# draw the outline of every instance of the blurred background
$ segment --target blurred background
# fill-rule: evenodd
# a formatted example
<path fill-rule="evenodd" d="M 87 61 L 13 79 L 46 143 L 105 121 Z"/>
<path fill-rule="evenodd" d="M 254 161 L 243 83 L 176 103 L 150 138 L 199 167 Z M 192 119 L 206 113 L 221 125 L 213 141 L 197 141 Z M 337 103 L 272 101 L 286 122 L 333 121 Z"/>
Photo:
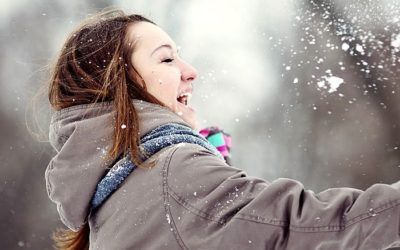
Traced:
<path fill-rule="evenodd" d="M 282 177 L 295 179 L 316 192 L 333 187 L 350 187 L 364 189 L 375 183 L 394 183 L 400 177 L 400 0 L 335 0 L 227 1 L 186 1 L 102 0 L 98 1 L 78 0 L 63 1 L 45 0 L 0 0 L 0 84 L 0 249 L 52 249 L 50 235 L 56 227 L 61 227 L 55 205 L 49 201 L 45 188 L 44 172 L 50 159 L 55 153 L 46 141 L 41 142 L 28 131 L 27 127 L 36 117 L 46 137 L 51 112 L 45 95 L 40 98 L 41 105 L 38 114 L 33 116 L 31 99 L 48 78 L 48 64 L 53 61 L 67 36 L 77 24 L 89 15 L 109 6 L 119 7 L 129 13 L 141 14 L 153 20 L 169 34 L 180 47 L 182 57 L 196 68 L 199 74 L 195 82 L 192 105 L 196 108 L 202 127 L 218 125 L 233 137 L 233 166 L 246 170 L 250 174 L 270 181 Z"/>

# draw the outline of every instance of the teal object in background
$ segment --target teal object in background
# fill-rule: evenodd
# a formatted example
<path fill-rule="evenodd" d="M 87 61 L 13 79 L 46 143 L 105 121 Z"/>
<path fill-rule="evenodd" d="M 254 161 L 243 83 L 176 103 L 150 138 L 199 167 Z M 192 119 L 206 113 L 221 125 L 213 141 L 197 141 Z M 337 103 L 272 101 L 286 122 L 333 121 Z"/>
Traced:
<path fill-rule="evenodd" d="M 223 136 L 224 135 L 220 132 L 217 133 L 208 137 L 207 140 L 216 147 L 224 145 L 225 143 Z"/>

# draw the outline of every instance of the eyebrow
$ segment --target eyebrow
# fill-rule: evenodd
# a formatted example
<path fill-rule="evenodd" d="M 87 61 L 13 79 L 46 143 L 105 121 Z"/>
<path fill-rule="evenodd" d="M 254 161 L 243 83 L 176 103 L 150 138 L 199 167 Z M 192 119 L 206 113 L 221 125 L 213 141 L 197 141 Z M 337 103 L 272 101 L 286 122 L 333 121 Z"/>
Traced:
<path fill-rule="evenodd" d="M 151 54 L 151 56 L 158 50 L 165 47 L 170 49 L 173 50 L 173 47 L 169 44 L 164 44 L 160 46 L 155 49 Z M 177 48 L 177 53 L 179 53 L 179 51 Z"/>

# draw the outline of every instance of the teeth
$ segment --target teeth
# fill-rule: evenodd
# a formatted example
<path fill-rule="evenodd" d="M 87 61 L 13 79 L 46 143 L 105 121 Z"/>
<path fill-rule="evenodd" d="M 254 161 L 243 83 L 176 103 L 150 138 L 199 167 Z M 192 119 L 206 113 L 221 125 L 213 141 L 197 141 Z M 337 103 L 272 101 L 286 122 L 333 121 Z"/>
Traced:
<path fill-rule="evenodd" d="M 186 107 L 188 105 L 190 100 L 191 100 L 192 96 L 192 94 L 190 93 L 183 93 L 179 95 L 177 99 L 178 99 L 185 96 L 186 98 L 186 105 L 185 103 Z"/>
<path fill-rule="evenodd" d="M 183 93 L 179 95 L 178 98 L 184 96 L 188 96 L 186 97 L 191 98 L 192 94 L 190 93 Z"/>

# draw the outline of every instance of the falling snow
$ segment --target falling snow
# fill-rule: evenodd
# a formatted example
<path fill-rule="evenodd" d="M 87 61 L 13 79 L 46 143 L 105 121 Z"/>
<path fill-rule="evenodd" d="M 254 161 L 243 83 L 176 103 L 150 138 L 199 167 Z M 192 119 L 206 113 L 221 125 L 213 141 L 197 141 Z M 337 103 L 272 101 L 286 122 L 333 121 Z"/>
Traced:
<path fill-rule="evenodd" d="M 398 153 L 400 146 L 397 140 L 399 124 L 398 113 L 392 112 L 398 106 L 400 49 L 400 1 L 353 0 L 349 1 L 309 1 L 294 1 L 296 6 L 282 15 L 270 15 L 261 21 L 254 33 L 260 40 L 245 40 L 252 37 L 239 13 L 235 13 L 234 29 L 216 25 L 218 32 L 230 31 L 222 34 L 226 41 L 221 47 L 208 46 L 209 39 L 198 29 L 192 41 L 185 28 L 177 31 L 178 37 L 185 37 L 189 42 L 183 46 L 188 52 L 192 48 L 208 48 L 209 54 L 192 51 L 188 59 L 202 71 L 197 80 L 199 103 L 204 111 L 203 125 L 216 122 L 243 129 L 237 134 L 239 145 L 236 156 L 240 164 L 249 154 L 256 156 L 249 169 L 258 175 L 269 176 L 289 175 L 311 180 L 307 185 L 322 188 L 327 183 L 336 185 L 349 184 L 363 186 L 362 179 L 390 182 L 384 177 L 393 176 L 400 170 Z M 22 57 L 9 45 L 3 49 L 15 57 L 4 71 L 4 76 L 9 76 L 9 89 L 17 91 L 6 98 L 11 91 L 4 91 L 5 103 L 11 103 L 3 123 L 19 114 L 26 98 L 22 87 L 18 87 L 15 83 L 37 81 L 36 74 L 26 70 L 38 68 L 37 62 L 50 55 L 39 53 L 35 41 L 46 41 L 45 48 L 55 48 L 60 46 L 59 39 L 37 39 L 37 30 L 31 27 L 45 27 L 39 34 L 66 34 L 67 30 L 58 30 L 80 20 L 72 19 L 63 9 L 56 15 L 51 10 L 30 8 L 36 17 L 28 16 L 28 26 L 17 20 L 25 20 L 18 11 L 9 15 L 12 21 L 6 21 L 4 27 L 11 35 L 5 43 L 16 44 L 13 37 L 23 42 L 22 37 L 32 37 L 25 40 L 32 44 L 34 58 Z M 30 196 L 35 178 L 28 176 L 33 171 L 17 171 L 6 178 L 4 193 L 10 201 L 18 196 L 29 206 L 36 205 L 38 199 Z M 22 167 L 27 162 L 27 170 L 32 166 L 29 156 L 20 150 L 24 148 L 15 140 L 8 146 L 5 139 L 4 149 L 15 153 L 7 155 L 14 164 Z M 43 249 L 30 246 L 34 238 L 41 239 L 45 236 L 37 229 L 37 235 L 29 240 L 15 237 L 5 249 L 22 248 Z M 241 199 L 243 195 L 236 186 L 218 205 L 228 207 L 234 204 L 236 198 Z M 14 223 L 7 231 L 27 233 L 25 223 Z M 102 143 L 95 147 L 97 157 L 105 157 L 109 149 Z M 226 102 L 228 93 L 244 98 L 234 106 Z M 371 206 L 360 212 L 372 217 L 378 216 L 380 212 Z M 318 226 L 324 226 L 323 215 L 310 218 Z M 14 215 L 19 213 L 17 207 L 3 209 Z M 34 209 L 25 216 L 30 220 L 36 216 Z M 199 193 L 191 191 L 196 200 L 204 194 L 198 189 Z M 181 19 L 195 23 L 189 13 Z M 163 86 L 167 83 L 156 77 L 155 84 Z M 249 238 L 242 239 L 244 244 L 257 244 Z M 27 155 L 23 158 L 12 161 L 13 155 Z M 338 169 L 345 169 L 347 175 L 341 178 Z M 279 168 L 264 168 L 266 162 Z M 255 107 L 263 112 L 250 113 L 246 110 L 254 111 Z M 165 214 L 167 222 L 171 223 L 170 214 Z M 39 19 L 44 20 L 47 25 L 36 23 Z M 73 105 L 79 103 L 79 99 L 72 98 Z M 212 106 L 217 112 L 206 113 Z M 284 162 L 279 152 L 286 152 Z M 260 94 L 259 102 L 251 98 Z M 82 169 L 89 169 L 89 165 L 81 164 Z M 271 98 L 265 98 L 266 93 L 273 93 Z M 183 216 L 176 219 L 181 222 L 186 220 Z M 88 60 L 88 64 L 93 66 L 96 62 Z M 120 129 L 126 129 L 128 125 L 122 124 Z M 246 8 L 252 9 L 251 4 L 246 3 Z M 312 127 L 308 115 L 312 114 Z M 12 134 L 6 129 L 4 135 Z M 15 70 L 24 72 L 15 75 Z M 19 74 L 27 79 L 18 79 Z M 302 150 L 308 147 L 306 155 Z M 288 26 L 283 25 L 288 18 Z M 88 43 L 96 42 L 89 38 Z M 339 173 L 335 177 L 333 170 Z M 20 134 L 21 130 L 12 133 Z M 128 194 L 129 190 L 122 190 Z"/>
<path fill-rule="evenodd" d="M 330 93 L 337 91 L 338 87 L 343 83 L 343 79 L 339 77 L 333 76 L 329 77 L 328 76 L 327 80 L 330 85 L 330 89 L 327 91 Z"/>
<path fill-rule="evenodd" d="M 328 89 L 328 93 L 332 93 L 337 91 L 337 90 L 344 81 L 342 78 L 335 76 L 324 76 L 321 78 L 323 79 L 318 82 L 317 83 L 318 87 L 322 89 Z"/>
<path fill-rule="evenodd" d="M 365 51 L 364 50 L 363 46 L 359 44 L 356 44 L 356 45 L 355 49 L 362 54 L 364 54 Z"/>

